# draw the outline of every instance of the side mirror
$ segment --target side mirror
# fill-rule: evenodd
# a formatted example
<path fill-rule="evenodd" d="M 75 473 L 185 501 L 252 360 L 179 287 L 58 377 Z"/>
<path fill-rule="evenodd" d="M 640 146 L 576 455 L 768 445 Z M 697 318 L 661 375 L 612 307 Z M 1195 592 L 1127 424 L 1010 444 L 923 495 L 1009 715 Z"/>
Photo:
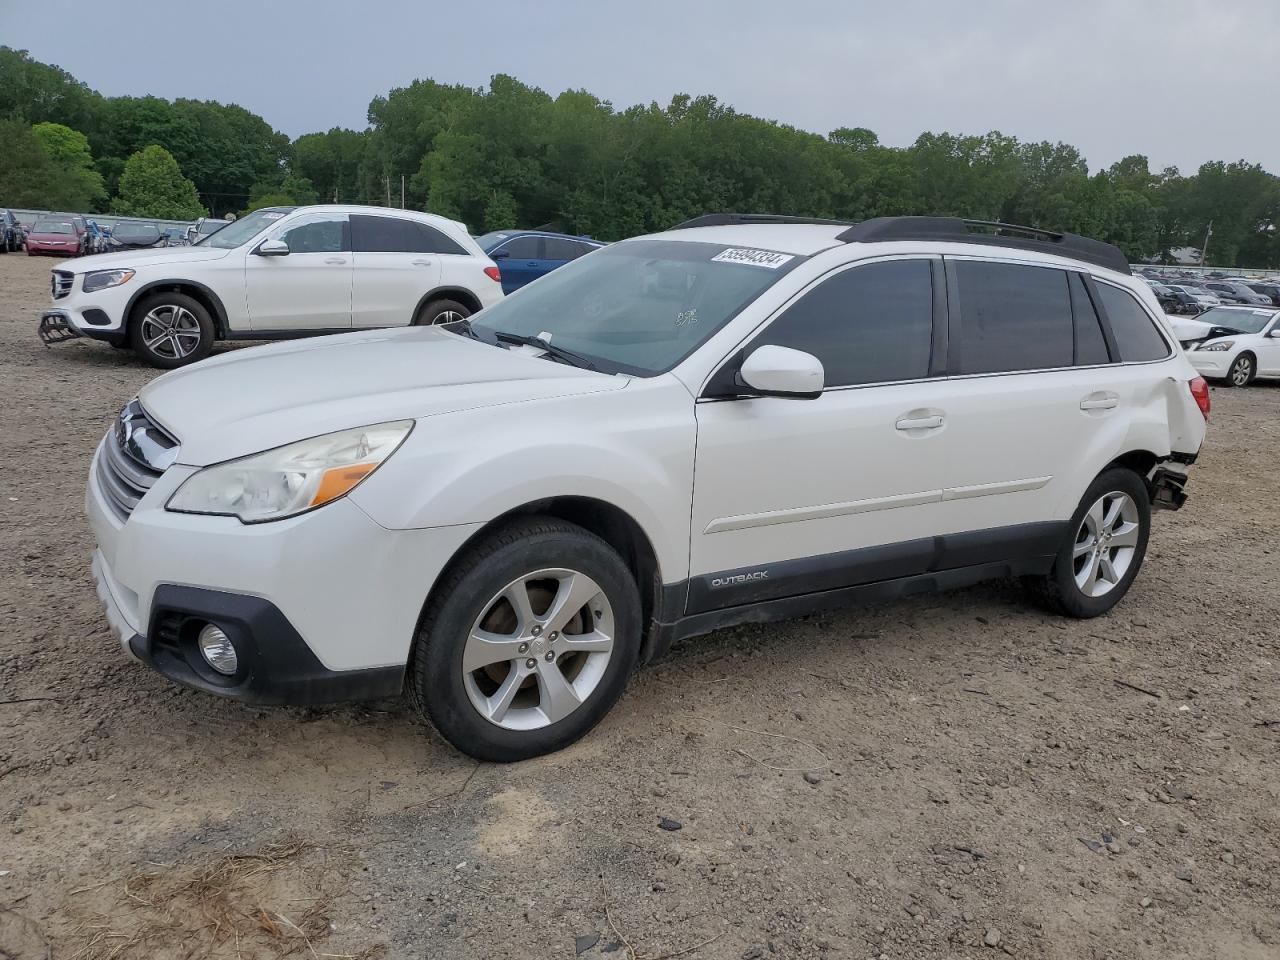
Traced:
<path fill-rule="evenodd" d="M 766 345 L 754 350 L 744 361 L 739 372 L 742 381 L 759 395 L 811 399 L 821 396 L 824 385 L 824 369 L 820 360 L 813 355 L 793 349 L 774 345 Z"/>
<path fill-rule="evenodd" d="M 1280 324 L 1272 329 L 1268 335 L 1269 338 L 1273 338 L 1280 339 Z"/>
<path fill-rule="evenodd" d="M 288 245 L 285 241 L 278 239 L 267 240 L 260 244 L 256 251 L 257 255 L 266 257 L 285 256 L 289 255 L 290 249 Z"/>

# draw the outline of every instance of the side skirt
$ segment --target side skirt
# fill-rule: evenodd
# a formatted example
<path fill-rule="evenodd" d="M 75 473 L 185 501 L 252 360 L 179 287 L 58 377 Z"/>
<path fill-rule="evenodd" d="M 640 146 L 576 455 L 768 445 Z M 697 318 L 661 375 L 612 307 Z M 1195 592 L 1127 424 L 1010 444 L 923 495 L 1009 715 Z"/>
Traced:
<path fill-rule="evenodd" d="M 675 641 L 736 625 L 789 619 L 836 609 L 970 586 L 987 580 L 1046 574 L 1051 568 L 1068 526 L 1067 522 L 1046 522 L 909 541 L 698 577 L 662 588 L 663 611 L 651 625 L 648 660 L 660 657 Z"/>

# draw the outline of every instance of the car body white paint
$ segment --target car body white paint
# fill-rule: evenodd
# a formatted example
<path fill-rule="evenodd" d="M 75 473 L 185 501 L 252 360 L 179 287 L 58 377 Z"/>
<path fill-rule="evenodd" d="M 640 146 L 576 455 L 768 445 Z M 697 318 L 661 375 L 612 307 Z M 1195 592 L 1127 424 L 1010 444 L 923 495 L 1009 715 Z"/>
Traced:
<path fill-rule="evenodd" d="M 713 242 L 808 256 L 668 373 L 650 377 L 606 375 L 551 362 L 536 348 L 503 349 L 432 328 L 359 333 L 235 352 L 165 375 L 141 391 L 141 404 L 182 443 L 176 461 L 124 523 L 111 512 L 93 480 L 86 501 L 100 549 L 95 568 L 124 631 L 145 632 L 153 592 L 164 582 L 263 596 L 282 610 L 325 666 L 338 670 L 406 663 L 425 598 L 449 560 L 484 525 L 516 508 L 553 497 L 584 497 L 609 503 L 630 515 L 652 545 L 663 584 L 751 565 L 948 533 L 1070 517 L 1088 484 L 1108 464 L 1128 452 L 1195 455 L 1206 427 L 1187 385 L 1197 374 L 1178 350 L 1150 289 L 1137 278 L 1048 254 L 955 243 L 839 243 L 840 226 L 749 226 L 690 229 L 658 235 L 667 240 Z M 698 398 L 719 366 L 800 294 L 832 271 L 883 258 L 942 256 L 985 259 L 1080 270 L 1137 295 L 1170 342 L 1168 359 L 1024 373 L 936 378 L 826 391 L 814 401 L 762 396 L 725 402 Z M 413 418 L 413 432 L 383 466 L 343 499 L 290 519 L 248 526 L 233 518 L 170 513 L 163 505 L 184 479 L 206 465 L 347 427 Z M 942 426 L 901 429 L 902 420 L 931 423 L 938 410 Z"/>

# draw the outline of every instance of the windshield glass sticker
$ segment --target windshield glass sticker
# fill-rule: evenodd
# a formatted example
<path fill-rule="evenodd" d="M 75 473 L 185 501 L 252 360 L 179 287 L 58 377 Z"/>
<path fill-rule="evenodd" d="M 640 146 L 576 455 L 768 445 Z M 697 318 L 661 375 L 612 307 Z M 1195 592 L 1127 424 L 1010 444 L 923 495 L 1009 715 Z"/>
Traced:
<path fill-rule="evenodd" d="M 264 220 L 276 220 L 282 218 L 286 214 L 279 212 L 268 212 L 264 214 Z"/>
<path fill-rule="evenodd" d="M 747 248 L 728 248 L 711 258 L 711 262 L 725 262 L 751 265 L 771 269 L 777 269 L 792 260 L 794 256 L 771 251 Z"/>

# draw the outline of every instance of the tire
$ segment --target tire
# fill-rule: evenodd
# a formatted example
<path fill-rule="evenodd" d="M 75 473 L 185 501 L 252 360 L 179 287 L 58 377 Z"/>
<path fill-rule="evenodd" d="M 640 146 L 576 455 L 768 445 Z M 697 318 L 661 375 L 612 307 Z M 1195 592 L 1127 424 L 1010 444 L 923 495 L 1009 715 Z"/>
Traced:
<path fill-rule="evenodd" d="M 1069 523 L 1067 534 L 1049 573 L 1043 576 L 1022 578 L 1024 583 L 1038 602 L 1050 611 L 1074 618 L 1087 619 L 1107 613 L 1124 597 L 1137 574 L 1145 556 L 1150 530 L 1151 510 L 1148 490 L 1144 479 L 1129 469 L 1113 466 L 1099 475 L 1089 487 Z M 1094 530 L 1100 527 L 1103 533 L 1101 553 L 1087 548 L 1094 542 Z M 1117 521 L 1108 525 L 1107 520 L 1118 502 L 1120 506 Z M 1098 578 L 1090 580 L 1090 571 Z"/>
<path fill-rule="evenodd" d="M 447 299 L 439 299 L 428 302 L 421 307 L 413 319 L 412 325 L 434 325 L 444 323 L 453 322 L 470 316 L 472 312 L 468 307 L 458 301 Z"/>
<path fill-rule="evenodd" d="M 136 354 L 147 363 L 163 369 L 172 369 L 192 363 L 204 358 L 211 350 L 214 338 L 214 325 L 206 308 L 193 298 L 184 294 L 166 292 L 149 295 L 139 302 L 131 315 L 129 325 L 129 341 Z M 176 335 L 156 342 L 155 337 L 164 331 L 166 322 L 177 325 Z"/>
<path fill-rule="evenodd" d="M 409 665 L 407 688 L 417 708 L 455 748 L 481 761 L 513 762 L 561 750 L 588 733 L 615 704 L 637 662 L 641 633 L 641 608 L 636 582 L 615 549 L 581 527 L 553 518 L 531 517 L 514 520 L 467 549 L 438 582 L 419 626 Z M 572 593 L 579 609 L 562 611 L 567 623 L 550 614 L 558 598 Z M 523 618 L 506 596 L 525 597 L 527 604 Z M 488 631 L 489 641 L 474 640 L 474 630 Z"/>
<path fill-rule="evenodd" d="M 1256 362 L 1254 357 L 1251 353 L 1245 352 L 1240 354 L 1232 364 L 1222 382 L 1224 386 L 1233 387 L 1241 387 L 1248 386 L 1256 376 Z"/>

